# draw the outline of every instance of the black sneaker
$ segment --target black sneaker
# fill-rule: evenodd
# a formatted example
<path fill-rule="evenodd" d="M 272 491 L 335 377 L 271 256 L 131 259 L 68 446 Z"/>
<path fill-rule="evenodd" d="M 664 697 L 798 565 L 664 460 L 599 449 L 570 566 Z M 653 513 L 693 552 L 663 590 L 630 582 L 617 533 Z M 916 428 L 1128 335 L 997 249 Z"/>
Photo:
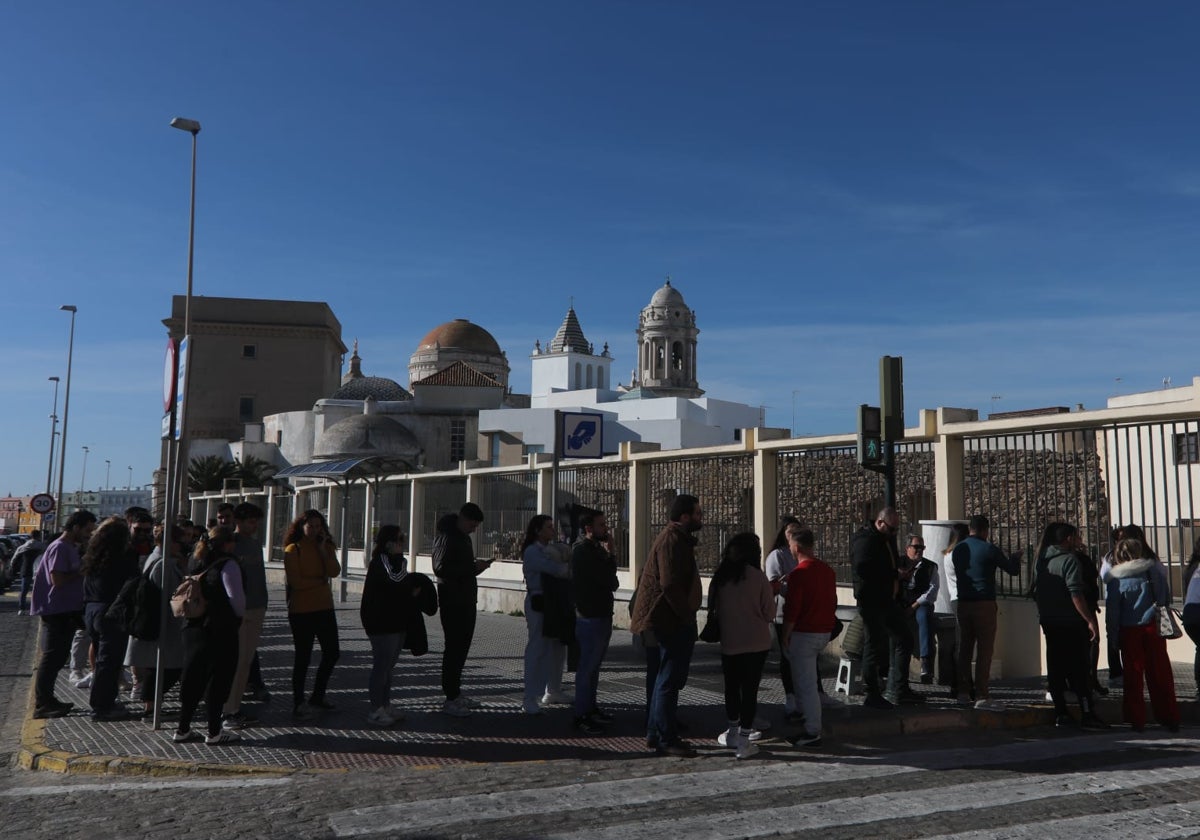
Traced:
<path fill-rule="evenodd" d="M 35 708 L 33 716 L 36 719 L 48 719 L 65 717 L 70 710 L 57 705 L 51 706 L 43 706 Z"/>
<path fill-rule="evenodd" d="M 689 744 L 681 739 L 677 739 L 671 743 L 666 745 L 660 745 L 657 750 L 659 755 L 684 758 L 693 758 L 697 756 L 697 751 Z"/>
<path fill-rule="evenodd" d="M 822 738 L 820 734 L 813 735 L 808 733 L 804 733 L 799 735 L 787 738 L 787 740 L 793 747 L 804 747 L 813 748 L 822 746 Z"/>
<path fill-rule="evenodd" d="M 896 705 L 883 696 L 875 694 L 868 694 L 862 702 L 863 707 L 881 710 L 894 710 Z"/>
<path fill-rule="evenodd" d="M 1081 715 L 1080 725 L 1082 729 L 1089 731 L 1103 731 L 1111 729 L 1111 726 L 1098 717 L 1094 712 L 1089 712 Z"/>
<path fill-rule="evenodd" d="M 587 735 L 598 735 L 603 734 L 605 730 L 599 723 L 588 716 L 574 718 L 572 724 L 572 728 L 577 731 Z"/>
<path fill-rule="evenodd" d="M 314 698 L 309 699 L 308 704 L 311 708 L 327 711 L 331 711 L 337 709 L 336 705 L 324 698 Z"/>
<path fill-rule="evenodd" d="M 1055 719 L 1055 724 L 1056 728 L 1073 729 L 1079 728 L 1079 724 L 1068 714 L 1058 714 Z"/>
<path fill-rule="evenodd" d="M 91 715 L 92 720 L 98 722 L 114 722 L 128 720 L 133 717 L 123 708 L 116 708 L 99 711 L 94 711 Z"/>
<path fill-rule="evenodd" d="M 805 717 L 803 713 L 799 711 L 789 711 L 784 714 L 785 723 L 792 725 L 803 725 L 805 721 Z"/>
<path fill-rule="evenodd" d="M 238 731 L 245 727 L 258 722 L 256 718 L 244 712 L 239 712 L 223 716 L 222 721 L 222 728 L 231 731 Z"/>
<path fill-rule="evenodd" d="M 614 721 L 614 715 L 606 711 L 599 708 L 594 708 L 589 715 L 590 718 L 597 722 L 606 724 Z"/>
<path fill-rule="evenodd" d="M 269 703 L 271 699 L 271 693 L 264 687 L 259 686 L 248 689 L 243 695 L 243 699 L 263 703 Z"/>

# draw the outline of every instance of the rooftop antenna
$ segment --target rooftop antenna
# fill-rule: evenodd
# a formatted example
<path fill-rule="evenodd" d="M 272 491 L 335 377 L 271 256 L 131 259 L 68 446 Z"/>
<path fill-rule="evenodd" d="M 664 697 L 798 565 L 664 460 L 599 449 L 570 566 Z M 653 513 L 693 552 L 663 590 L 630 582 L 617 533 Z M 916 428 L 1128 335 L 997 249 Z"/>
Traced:
<path fill-rule="evenodd" d="M 1162 382 L 1164 390 L 1172 386 L 1172 382 L 1171 377 L 1168 376 L 1163 378 Z"/>

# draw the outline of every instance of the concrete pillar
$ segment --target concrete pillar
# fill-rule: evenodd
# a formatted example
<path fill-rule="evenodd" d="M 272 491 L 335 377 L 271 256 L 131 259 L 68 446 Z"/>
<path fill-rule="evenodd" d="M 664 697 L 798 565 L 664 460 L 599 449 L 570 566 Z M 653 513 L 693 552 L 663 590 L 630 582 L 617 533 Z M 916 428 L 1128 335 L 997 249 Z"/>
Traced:
<path fill-rule="evenodd" d="M 778 519 L 778 459 L 777 452 L 773 450 L 766 451 L 755 447 L 758 441 L 754 440 L 754 531 L 759 534 L 764 546 L 773 538 Z M 756 436 L 756 430 L 746 430 L 743 434 L 747 437 Z"/>
<path fill-rule="evenodd" d="M 640 575 L 640 569 L 649 546 L 650 538 L 650 516 L 649 469 L 647 462 L 630 460 L 630 442 L 621 442 L 620 447 L 621 460 L 626 462 L 629 470 L 629 564 L 631 579 L 636 583 Z"/>
<path fill-rule="evenodd" d="M 409 521 L 408 522 L 408 556 L 413 559 L 415 571 L 416 558 L 422 548 L 423 538 L 422 532 L 425 507 L 425 483 L 415 480 L 411 480 Z M 426 566 L 426 571 L 431 571 L 431 567 Z"/>
<path fill-rule="evenodd" d="M 961 520 L 964 515 L 963 482 L 964 445 L 962 438 L 942 435 L 934 442 L 936 515 L 938 520 Z"/>
<path fill-rule="evenodd" d="M 553 467 L 535 467 L 537 471 L 537 512 L 543 513 L 557 517 L 556 513 L 552 510 L 555 478 Z M 531 467 L 534 466 L 531 461 Z"/>

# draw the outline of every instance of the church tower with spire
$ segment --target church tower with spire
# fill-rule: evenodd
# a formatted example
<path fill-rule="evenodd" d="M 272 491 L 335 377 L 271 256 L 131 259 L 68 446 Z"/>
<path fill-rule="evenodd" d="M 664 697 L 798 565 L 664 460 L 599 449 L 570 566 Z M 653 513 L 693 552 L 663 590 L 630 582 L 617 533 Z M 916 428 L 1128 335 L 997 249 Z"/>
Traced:
<path fill-rule="evenodd" d="M 672 286 L 669 277 L 663 286 L 655 292 L 649 304 L 641 311 L 637 330 L 638 360 L 636 383 L 643 391 L 666 397 L 696 398 L 704 395 L 697 382 L 697 342 L 698 330 L 694 311 L 688 308 L 681 293 Z"/>
<path fill-rule="evenodd" d="M 594 347 L 585 337 L 572 305 L 552 340 L 544 347 L 537 341 L 531 357 L 532 379 L 531 396 L 536 397 L 558 392 L 598 389 L 605 390 L 614 388 L 611 376 L 612 356 L 606 343 L 598 355 Z"/>

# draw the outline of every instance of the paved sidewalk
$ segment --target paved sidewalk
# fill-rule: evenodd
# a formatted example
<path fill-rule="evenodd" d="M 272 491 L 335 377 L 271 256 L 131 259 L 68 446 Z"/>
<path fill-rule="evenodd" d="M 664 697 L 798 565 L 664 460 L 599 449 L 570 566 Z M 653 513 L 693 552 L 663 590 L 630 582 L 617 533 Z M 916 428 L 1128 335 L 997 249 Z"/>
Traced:
<path fill-rule="evenodd" d="M 21 734 L 20 764 L 27 768 L 62 772 L 173 775 L 264 773 L 392 767 L 432 767 L 468 763 L 626 759 L 649 755 L 644 744 L 644 672 L 641 655 L 627 631 L 617 630 L 601 675 L 601 704 L 617 716 L 608 736 L 581 737 L 572 731 L 570 707 L 555 707 L 538 717 L 521 712 L 521 674 L 526 625 L 521 617 L 480 613 L 463 689 L 484 704 L 470 718 L 452 718 L 442 713 L 439 680 L 442 640 L 438 618 L 427 619 L 431 651 L 423 657 L 402 656 L 395 673 L 392 704 L 402 709 L 408 721 L 385 731 L 367 725 L 366 685 L 371 652 L 358 620 L 357 600 L 338 607 L 342 653 L 327 696 L 338 708 L 310 722 L 292 721 L 290 695 L 291 641 L 280 589 L 275 589 L 260 648 L 264 672 L 273 696 L 271 704 L 248 705 L 260 723 L 242 731 L 243 741 L 232 745 L 176 744 L 169 740 L 174 724 L 156 732 L 145 722 L 93 723 L 87 715 L 87 694 L 68 685 L 65 670 L 59 680 L 59 696 L 76 704 L 78 711 L 62 719 L 34 721 L 27 707 Z M 991 695 L 1009 708 L 1002 713 L 957 708 L 939 686 L 914 686 L 929 702 L 891 712 L 878 712 L 857 706 L 858 698 L 825 711 L 825 735 L 833 741 L 863 744 L 885 736 L 962 730 L 972 727 L 1015 729 L 1050 725 L 1053 716 L 1040 679 L 994 683 Z M 690 725 L 688 736 L 700 749 L 719 749 L 712 739 L 725 727 L 718 647 L 699 643 L 688 687 L 680 698 L 681 717 Z M 793 733 L 783 722 L 777 654 L 772 654 L 763 680 L 760 712 L 774 722 L 768 737 Z M 0 629 L 8 639 L 24 638 L 27 649 L 19 659 L 29 674 L 35 634 L 21 627 L 37 620 L 16 616 L 12 593 L 0 598 Z M 1185 724 L 1196 719 L 1191 668 L 1175 670 Z M 1100 707 L 1107 720 L 1120 720 L 1118 690 Z M 825 689 L 832 694 L 836 661 L 827 661 Z M 167 695 L 167 715 L 178 709 L 177 689 Z M 566 675 L 563 690 L 571 693 L 573 675 Z"/>

